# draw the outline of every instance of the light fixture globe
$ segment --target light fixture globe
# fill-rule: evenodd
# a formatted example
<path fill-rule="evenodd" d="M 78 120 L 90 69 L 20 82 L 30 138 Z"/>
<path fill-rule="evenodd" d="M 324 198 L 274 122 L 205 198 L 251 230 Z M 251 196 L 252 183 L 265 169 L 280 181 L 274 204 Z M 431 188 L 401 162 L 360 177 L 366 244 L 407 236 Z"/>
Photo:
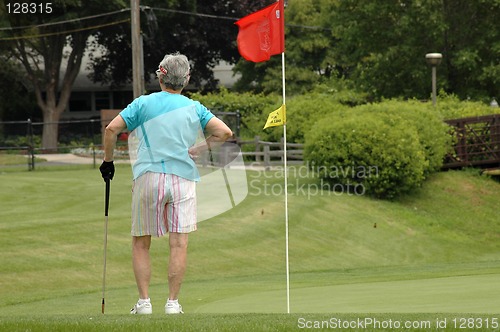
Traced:
<path fill-rule="evenodd" d="M 434 66 L 438 66 L 441 62 L 442 58 L 442 54 L 440 53 L 430 53 L 426 54 L 426 60 L 429 65 Z"/>

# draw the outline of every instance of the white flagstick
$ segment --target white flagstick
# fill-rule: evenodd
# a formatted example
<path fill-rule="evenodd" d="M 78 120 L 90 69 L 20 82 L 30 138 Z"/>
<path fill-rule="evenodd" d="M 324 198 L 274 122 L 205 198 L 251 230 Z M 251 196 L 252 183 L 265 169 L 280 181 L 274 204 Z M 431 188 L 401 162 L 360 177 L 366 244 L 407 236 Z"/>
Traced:
<path fill-rule="evenodd" d="M 286 265 L 286 277 L 287 299 L 287 313 L 290 313 L 290 289 L 289 266 L 289 247 L 288 214 L 288 181 L 287 158 L 287 147 L 286 124 L 286 116 L 285 77 L 285 54 L 283 51 L 282 56 L 282 86 L 283 100 L 285 120 L 283 127 L 284 143 L 284 178 L 285 206 L 285 241 L 286 249 L 285 247 Z"/>

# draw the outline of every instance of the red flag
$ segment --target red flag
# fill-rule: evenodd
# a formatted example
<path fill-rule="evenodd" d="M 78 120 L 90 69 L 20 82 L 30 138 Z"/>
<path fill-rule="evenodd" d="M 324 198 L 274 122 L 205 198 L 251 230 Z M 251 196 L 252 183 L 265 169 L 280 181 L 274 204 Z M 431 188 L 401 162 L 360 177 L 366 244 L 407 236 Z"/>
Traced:
<path fill-rule="evenodd" d="M 246 60 L 254 62 L 261 62 L 269 60 L 271 56 L 284 52 L 284 1 L 281 0 L 260 10 L 242 18 L 235 23 L 239 27 L 239 31 L 237 39 L 238 48 L 239 52 Z"/>

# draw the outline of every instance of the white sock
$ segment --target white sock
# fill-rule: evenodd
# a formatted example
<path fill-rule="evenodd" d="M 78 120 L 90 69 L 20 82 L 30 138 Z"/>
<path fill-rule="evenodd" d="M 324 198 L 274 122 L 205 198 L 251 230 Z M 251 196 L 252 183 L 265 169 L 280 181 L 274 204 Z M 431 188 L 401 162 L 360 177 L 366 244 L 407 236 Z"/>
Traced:
<path fill-rule="evenodd" d="M 145 303 L 150 303 L 150 298 L 146 298 L 148 299 L 140 299 L 138 300 L 138 304 L 141 305 Z"/>
<path fill-rule="evenodd" d="M 174 300 L 171 300 L 169 298 L 167 302 L 171 304 L 178 304 L 178 299 Z"/>

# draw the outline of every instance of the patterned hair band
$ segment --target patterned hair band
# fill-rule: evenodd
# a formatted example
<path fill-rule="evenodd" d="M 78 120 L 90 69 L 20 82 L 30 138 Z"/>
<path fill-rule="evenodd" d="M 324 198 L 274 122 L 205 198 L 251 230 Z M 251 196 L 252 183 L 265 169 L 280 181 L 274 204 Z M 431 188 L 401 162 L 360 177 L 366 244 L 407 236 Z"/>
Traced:
<path fill-rule="evenodd" d="M 160 65 L 159 68 L 160 72 L 164 74 L 165 75 L 167 75 L 167 70 Z"/>

